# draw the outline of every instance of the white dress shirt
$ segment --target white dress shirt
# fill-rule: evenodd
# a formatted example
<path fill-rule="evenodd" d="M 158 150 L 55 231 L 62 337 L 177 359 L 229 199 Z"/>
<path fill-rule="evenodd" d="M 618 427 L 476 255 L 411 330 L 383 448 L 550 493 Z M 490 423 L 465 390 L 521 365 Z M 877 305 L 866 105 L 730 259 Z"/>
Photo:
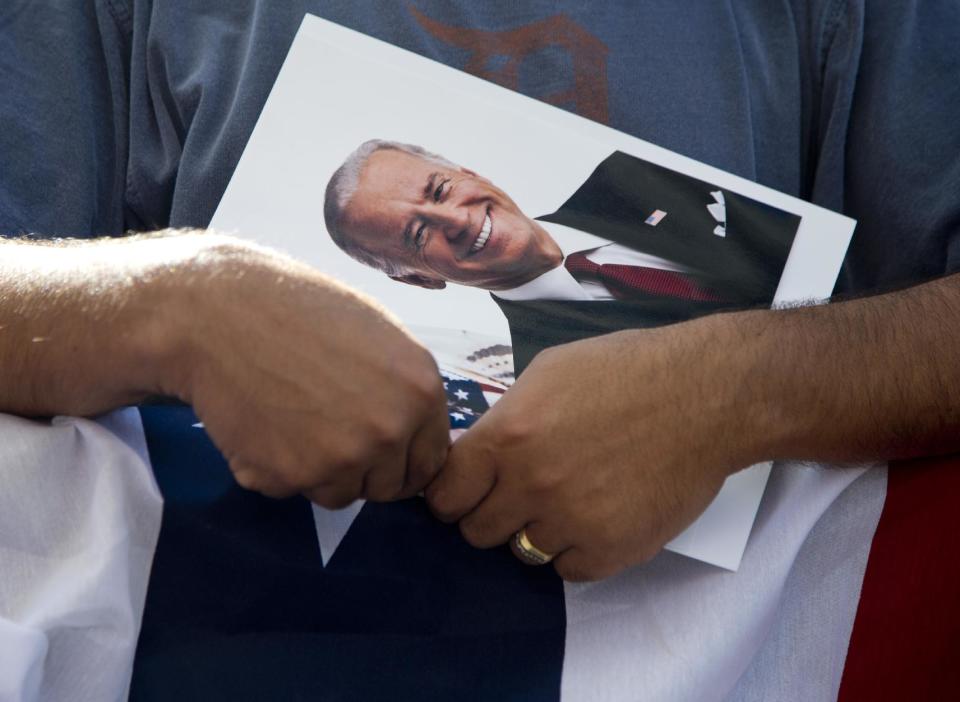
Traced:
<path fill-rule="evenodd" d="M 551 222 L 540 222 L 560 248 L 564 258 L 574 253 L 583 252 L 589 260 L 597 264 L 612 264 L 638 266 L 680 272 L 688 272 L 684 267 L 662 258 L 641 252 L 582 231 Z M 615 298 L 601 281 L 577 281 L 562 264 L 531 281 L 512 289 L 493 293 L 498 297 L 509 300 L 541 300 L 546 299 L 569 300 L 611 300 Z"/>

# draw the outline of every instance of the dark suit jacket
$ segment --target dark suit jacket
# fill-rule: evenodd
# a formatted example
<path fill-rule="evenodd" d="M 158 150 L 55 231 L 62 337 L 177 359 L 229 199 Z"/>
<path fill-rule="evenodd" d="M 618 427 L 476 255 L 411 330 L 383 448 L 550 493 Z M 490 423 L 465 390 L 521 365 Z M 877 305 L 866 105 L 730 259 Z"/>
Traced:
<path fill-rule="evenodd" d="M 681 321 L 717 311 L 771 303 L 801 218 L 751 199 L 618 151 L 602 162 L 581 187 L 554 213 L 538 218 L 584 231 L 608 240 L 686 266 L 700 282 L 722 294 L 724 302 L 697 302 L 646 295 L 629 301 L 567 301 L 561 300 L 509 301 L 493 296 L 510 322 L 516 372 L 520 373 L 538 351 L 549 346 L 629 328 L 651 327 Z M 713 234 L 717 223 L 705 206 L 715 201 L 709 193 L 722 190 L 726 208 L 726 237 Z M 667 213 L 656 227 L 643 223 L 657 208 Z"/>

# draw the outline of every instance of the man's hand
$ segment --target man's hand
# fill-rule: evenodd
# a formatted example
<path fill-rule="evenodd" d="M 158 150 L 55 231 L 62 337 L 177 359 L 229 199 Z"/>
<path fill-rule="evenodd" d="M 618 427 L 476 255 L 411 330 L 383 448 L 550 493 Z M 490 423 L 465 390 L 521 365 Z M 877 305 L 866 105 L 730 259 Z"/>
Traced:
<path fill-rule="evenodd" d="M 326 507 L 341 507 L 360 497 L 381 501 L 413 496 L 430 481 L 446 457 L 449 427 L 441 379 L 432 357 L 382 309 L 332 280 L 292 261 L 244 249 L 224 255 L 209 280 L 185 292 L 207 319 L 190 325 L 190 369 L 177 393 L 193 405 L 215 443 L 222 449 L 240 485 L 277 497 L 301 492 Z"/>
<path fill-rule="evenodd" d="M 285 257 L 222 236 L 187 234 L 138 240 L 50 245 L 3 242 L 0 356 L 0 410 L 23 414 L 94 414 L 156 394 L 178 397 L 192 404 L 214 442 L 225 455 L 240 484 L 275 497 L 302 493 L 326 507 L 341 507 L 360 497 L 381 501 L 415 495 L 431 480 L 447 456 L 449 427 L 442 384 L 433 359 L 384 310 L 331 279 Z"/>
<path fill-rule="evenodd" d="M 568 344 L 542 352 L 498 403 L 452 446 L 446 465 L 426 493 L 433 511 L 444 521 L 460 520 L 461 532 L 472 545 L 487 548 L 506 542 L 522 527 L 535 547 L 558 556 L 553 562 L 559 574 L 567 580 L 599 579 L 649 559 L 707 508 L 728 474 L 751 463 L 756 458 L 744 452 L 733 429 L 740 423 L 733 403 L 741 378 L 720 376 L 703 350 L 710 342 L 710 323 L 646 331 L 630 331 Z"/>
<path fill-rule="evenodd" d="M 462 532 L 473 545 L 487 547 L 502 543 L 524 526 L 534 547 L 557 554 L 556 569 L 567 579 L 600 578 L 648 558 L 691 522 L 709 503 L 728 473 L 763 460 L 796 459 L 838 463 L 947 454 L 960 450 L 960 358 L 956 352 L 960 313 L 960 273 L 895 293 L 815 307 L 720 314 L 654 330 L 624 332 L 555 348 L 539 355 L 507 394 L 452 447 L 447 464 L 426 493 L 440 518 L 461 521 Z"/>

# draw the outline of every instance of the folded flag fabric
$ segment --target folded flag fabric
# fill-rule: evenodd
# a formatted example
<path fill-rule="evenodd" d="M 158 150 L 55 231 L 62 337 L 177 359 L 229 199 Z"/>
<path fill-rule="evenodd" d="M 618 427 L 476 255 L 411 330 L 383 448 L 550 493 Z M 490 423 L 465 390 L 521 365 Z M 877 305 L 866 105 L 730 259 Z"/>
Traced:
<path fill-rule="evenodd" d="M 854 481 L 847 471 L 785 466 L 775 471 L 741 570 L 733 574 L 670 553 L 600 584 L 562 585 L 548 568 L 523 568 L 504 548 L 477 552 L 464 543 L 455 528 L 435 522 L 419 499 L 390 505 L 363 505 L 324 562 L 313 506 L 300 499 L 273 501 L 239 489 L 189 408 L 153 407 L 90 420 L 58 419 L 50 424 L 0 416 L 0 465 L 6 489 L 0 500 L 0 700 L 123 700 L 132 671 L 131 699 L 301 699 L 372 700 L 432 699 L 633 700 L 640 689 L 655 700 L 748 699 L 837 700 L 884 699 L 949 699 L 956 689 L 960 611 L 954 600 L 960 544 L 952 529 L 953 499 L 959 489 L 956 456 L 895 467 L 870 471 Z M 149 472 L 153 472 L 166 498 L 160 542 L 160 498 Z M 839 481 L 825 495 L 823 480 Z"/>
<path fill-rule="evenodd" d="M 130 700 L 252 700 L 285 699 L 364 700 L 519 700 L 558 701 L 564 642 L 565 616 L 562 583 L 552 569 L 532 569 L 519 563 L 506 548 L 482 551 L 467 546 L 456 527 L 442 524 L 430 515 L 421 497 L 390 504 L 365 503 L 326 567 L 320 556 L 310 503 L 303 499 L 271 500 L 237 487 L 224 460 L 187 407 L 143 407 L 141 411 L 151 463 L 165 501 L 164 515 L 150 580 L 131 686 Z M 470 380 L 446 378 L 452 427 L 467 426 L 487 408 L 480 386 Z"/>
<path fill-rule="evenodd" d="M 890 466 L 886 499 L 871 547 L 838 696 L 838 702 L 858 702 L 862 700 L 946 700 L 960 698 L 960 537 L 957 532 L 956 519 L 960 489 L 960 455 L 899 462 Z"/>
<path fill-rule="evenodd" d="M 752 698 L 753 692 L 774 689 L 786 666 L 743 675 L 743 667 L 757 651 L 777 604 L 782 585 L 769 587 L 756 574 L 785 573 L 796 556 L 777 556 L 799 546 L 810 527 L 798 529 L 789 504 L 811 506 L 813 495 L 831 503 L 816 486 L 824 477 L 794 466 L 774 477 L 775 503 L 760 523 L 741 573 L 727 573 L 671 554 L 615 580 L 587 586 L 565 586 L 550 568 L 525 568 L 504 547 L 481 552 L 465 544 L 456 528 L 435 521 L 420 498 L 392 504 L 363 504 L 332 550 L 322 555 L 314 506 L 303 499 L 271 500 L 240 488 L 190 408 L 164 406 L 139 409 L 149 462 L 165 500 L 162 526 L 152 566 L 130 689 L 130 700 L 212 700 L 311 699 L 354 700 L 629 700 L 635 688 L 630 679 L 650 680 L 658 699 L 701 699 L 708 689 L 725 690 L 730 699 Z M 840 686 L 840 700 L 859 699 L 864 691 L 879 700 L 874 662 L 884 659 L 887 690 L 904 674 L 889 658 L 901 649 L 877 634 L 885 624 L 898 626 L 897 640 L 906 640 L 903 598 L 891 600 L 891 556 L 881 552 L 911 528 L 920 502 L 934 504 L 894 478 L 868 568 L 842 682 L 799 689 L 792 699 L 832 699 Z M 939 617 L 924 616 L 928 602 L 913 615 L 933 645 L 926 663 L 915 667 L 925 675 L 921 690 L 943 694 L 957 637 L 947 635 L 958 619 L 956 607 L 939 607 Z M 466 428 L 484 413 L 491 390 L 452 373 L 444 377 L 452 430 Z M 836 615 L 821 592 L 805 617 L 827 621 Z M 922 537 L 947 559 L 950 553 L 934 535 L 951 533 L 930 523 Z M 792 659 L 810 658 L 811 642 L 794 642 Z M 841 660 L 848 634 L 824 642 Z M 693 668 L 681 662 L 703 650 L 709 665 Z M 675 662 L 660 640 L 685 654 Z M 879 618 L 876 604 L 887 600 L 891 607 Z M 933 485 L 918 472 L 910 484 Z M 919 580 L 903 592 L 914 600 Z M 819 590 L 804 590 L 803 601 Z"/>

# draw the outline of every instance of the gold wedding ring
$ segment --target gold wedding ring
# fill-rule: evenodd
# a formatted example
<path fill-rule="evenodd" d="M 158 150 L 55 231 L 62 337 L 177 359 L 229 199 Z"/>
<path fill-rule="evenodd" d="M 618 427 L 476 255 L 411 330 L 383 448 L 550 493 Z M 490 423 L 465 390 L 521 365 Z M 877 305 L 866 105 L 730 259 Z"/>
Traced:
<path fill-rule="evenodd" d="M 516 549 L 524 560 L 533 565 L 542 565 L 548 563 L 554 558 L 554 554 L 550 554 L 539 549 L 531 542 L 526 533 L 526 529 L 522 528 L 513 536 L 513 543 Z"/>

